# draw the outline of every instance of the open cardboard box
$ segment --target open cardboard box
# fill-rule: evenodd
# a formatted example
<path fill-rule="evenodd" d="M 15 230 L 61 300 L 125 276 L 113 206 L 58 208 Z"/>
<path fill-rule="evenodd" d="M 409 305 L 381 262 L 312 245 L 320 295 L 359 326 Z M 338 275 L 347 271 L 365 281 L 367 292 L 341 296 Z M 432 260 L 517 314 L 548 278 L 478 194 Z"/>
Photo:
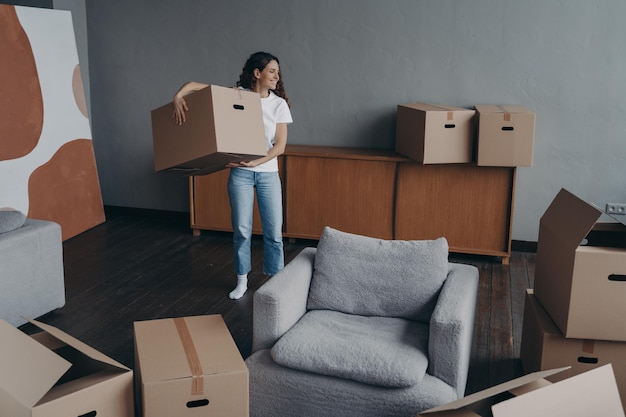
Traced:
<path fill-rule="evenodd" d="M 570 417 L 587 417 L 591 416 L 614 417 L 625 417 L 611 365 L 601 367 L 553 384 L 549 383 L 545 378 L 568 369 L 562 368 L 532 373 L 462 398 L 453 402 L 423 412 L 418 416 L 429 417 Z M 483 406 L 491 403 L 490 407 Z"/>
<path fill-rule="evenodd" d="M 523 326 L 520 357 L 525 372 L 531 372 L 569 366 L 568 370 L 558 373 L 546 378 L 553 383 L 587 371 L 611 363 L 621 396 L 622 403 L 626 404 L 626 352 L 626 342 L 565 338 L 548 315 L 534 295 L 532 289 L 528 289 L 525 298 Z"/>
<path fill-rule="evenodd" d="M 203 89 L 185 96 L 189 109 L 186 113 L 186 122 L 178 126 L 172 116 L 174 108 L 172 102 L 151 111 L 155 172 L 172 172 L 190 175 L 205 175 L 226 168 L 227 163 L 256 159 L 267 155 L 260 94 L 233 88 L 210 85 Z"/>
<path fill-rule="evenodd" d="M 534 137 L 535 129 L 535 113 L 523 106 L 497 105 L 476 105 L 477 133 L 477 166 L 504 166 L 508 167 L 525 166 L 532 166 L 533 160 Z"/>
<path fill-rule="evenodd" d="M 136 388 L 142 415 L 148 417 L 200 417 L 228 416 L 233 417 L 248 417 L 249 410 L 248 370 L 226 325 L 220 314 L 140 321 L 134 323 L 135 339 Z"/>
<path fill-rule="evenodd" d="M 445 105 L 421 103 L 398 104 L 397 111 L 396 151 L 423 164 L 472 163 L 474 135 L 473 120 L 476 110 Z"/>
<path fill-rule="evenodd" d="M 33 320 L 29 321 L 43 331 L 30 337 L 5 321 L 0 319 L 0 415 L 8 417 L 66 417 L 70 416 L 99 417 L 134 417 L 133 382 L 133 372 L 128 368 L 54 327 Z"/>
<path fill-rule="evenodd" d="M 535 295 L 566 338 L 626 341 L 626 326 L 623 321 L 626 316 L 626 234 L 626 226 L 620 223 L 597 223 L 604 212 L 562 188 L 541 218 L 538 239 L 534 288 Z"/>

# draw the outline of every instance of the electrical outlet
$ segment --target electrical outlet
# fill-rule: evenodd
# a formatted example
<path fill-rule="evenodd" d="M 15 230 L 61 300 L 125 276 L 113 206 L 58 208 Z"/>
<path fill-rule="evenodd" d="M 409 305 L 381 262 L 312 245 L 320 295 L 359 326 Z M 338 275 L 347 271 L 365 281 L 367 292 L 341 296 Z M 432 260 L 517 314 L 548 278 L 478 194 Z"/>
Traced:
<path fill-rule="evenodd" d="M 607 203 L 606 206 L 606 212 L 607 214 L 620 215 L 626 215 L 626 203 Z"/>

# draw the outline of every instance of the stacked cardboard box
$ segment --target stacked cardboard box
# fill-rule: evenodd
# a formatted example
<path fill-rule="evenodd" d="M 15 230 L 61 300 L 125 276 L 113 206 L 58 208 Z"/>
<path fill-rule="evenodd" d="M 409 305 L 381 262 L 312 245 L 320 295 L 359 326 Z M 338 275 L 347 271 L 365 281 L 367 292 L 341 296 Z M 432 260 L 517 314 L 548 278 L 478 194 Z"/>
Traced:
<path fill-rule="evenodd" d="M 32 336 L 28 336 L 5 321 L 0 319 L 0 415 L 9 417 L 56 417 L 77 416 L 134 417 L 133 382 L 133 372 L 128 368 L 54 327 L 32 320 L 31 323 L 42 330 Z"/>
<path fill-rule="evenodd" d="M 396 151 L 422 164 L 443 164 L 476 162 L 478 166 L 498 166 L 503 167 L 532 166 L 534 142 L 535 114 L 528 109 L 521 106 L 483 105 L 476 105 L 474 110 L 445 105 L 422 103 L 398 104 L 396 128 Z"/>
<path fill-rule="evenodd" d="M 557 195 L 540 220 L 534 287 L 526 296 L 521 351 L 522 364 L 527 372 L 568 365 L 573 368 L 563 376 L 579 373 L 609 363 L 613 365 L 623 400 L 626 401 L 626 331 L 623 319 L 626 315 L 626 231 L 626 227 L 620 223 L 597 223 L 603 211 L 563 189 Z"/>
<path fill-rule="evenodd" d="M 397 114 L 396 151 L 423 164 L 462 163 L 472 162 L 473 144 L 473 119 L 475 111 L 453 106 L 422 103 L 413 103 L 411 104 L 398 105 Z"/>
<path fill-rule="evenodd" d="M 172 102 L 151 111 L 155 171 L 160 172 L 174 172 L 192 175 L 205 175 L 225 168 L 228 163 L 259 158 L 267 154 L 260 94 L 231 88 L 210 85 L 185 97 L 189 109 L 186 115 L 186 121 L 181 125 L 176 124 L 173 115 L 174 108 Z"/>
<path fill-rule="evenodd" d="M 547 377 L 552 383 L 608 364 L 612 364 L 617 384 L 620 389 L 622 403 L 626 405 L 626 364 L 624 360 L 626 356 L 626 342 L 598 340 L 565 338 L 533 294 L 533 290 L 528 290 L 526 295 L 523 324 L 521 353 L 520 354 L 524 368 L 528 372 L 569 366 L 569 370 Z"/>
<path fill-rule="evenodd" d="M 626 326 L 623 319 L 626 315 L 626 234 L 626 226 L 620 223 L 597 223 L 604 211 L 584 201 L 563 188 L 555 198 L 540 220 L 534 289 L 535 295 L 566 337 L 577 338 L 626 341 Z"/>
<path fill-rule="evenodd" d="M 520 106 L 486 105 L 476 105 L 477 133 L 477 166 L 532 166 L 533 160 L 535 121 L 535 113 L 526 108 Z"/>
<path fill-rule="evenodd" d="M 220 314 L 188 317 L 140 321 L 134 323 L 135 339 L 136 385 L 138 402 L 144 417 L 168 417 L 173 416 L 186 417 L 211 417 L 216 416 L 245 417 L 249 416 L 248 370 Z"/>

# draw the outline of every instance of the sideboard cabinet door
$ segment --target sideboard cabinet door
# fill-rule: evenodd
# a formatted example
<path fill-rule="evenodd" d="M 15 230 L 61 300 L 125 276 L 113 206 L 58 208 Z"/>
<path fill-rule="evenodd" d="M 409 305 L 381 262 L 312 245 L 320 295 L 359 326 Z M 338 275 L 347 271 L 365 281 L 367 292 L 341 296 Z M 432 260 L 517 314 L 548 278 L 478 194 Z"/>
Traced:
<path fill-rule="evenodd" d="M 443 235 L 447 238 L 451 251 L 456 252 L 502 256 L 505 262 L 510 255 L 510 236 L 515 178 L 515 167 L 478 167 L 472 164 L 446 165 L 423 165 L 412 163 L 400 163 L 398 167 L 396 208 L 395 215 L 395 239 L 434 239 Z"/>

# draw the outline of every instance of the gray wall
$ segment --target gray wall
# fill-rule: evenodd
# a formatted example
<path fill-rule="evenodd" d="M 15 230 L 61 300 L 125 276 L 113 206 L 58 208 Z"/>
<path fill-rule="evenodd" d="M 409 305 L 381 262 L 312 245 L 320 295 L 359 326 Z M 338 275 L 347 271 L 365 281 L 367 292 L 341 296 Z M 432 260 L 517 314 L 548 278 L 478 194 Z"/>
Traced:
<path fill-rule="evenodd" d="M 293 104 L 294 123 L 290 128 L 289 143 L 392 149 L 394 145 L 396 104 L 420 101 L 471 107 L 475 104 L 520 104 L 535 110 L 537 117 L 534 167 L 518 169 L 514 211 L 513 240 L 536 241 L 540 216 L 562 186 L 603 208 L 606 202 L 626 202 L 626 81 L 626 49 L 621 45 L 626 38 L 626 3 L 622 0 L 589 1 L 585 0 L 472 0 L 395 0 L 241 0 L 219 1 L 195 0 L 114 0 L 87 2 L 87 12 L 93 137 L 105 205 L 188 211 L 187 179 L 153 172 L 150 110 L 170 101 L 178 87 L 190 79 L 220 85 L 233 85 L 249 53 L 265 49 L 280 57 L 284 80 Z"/>

